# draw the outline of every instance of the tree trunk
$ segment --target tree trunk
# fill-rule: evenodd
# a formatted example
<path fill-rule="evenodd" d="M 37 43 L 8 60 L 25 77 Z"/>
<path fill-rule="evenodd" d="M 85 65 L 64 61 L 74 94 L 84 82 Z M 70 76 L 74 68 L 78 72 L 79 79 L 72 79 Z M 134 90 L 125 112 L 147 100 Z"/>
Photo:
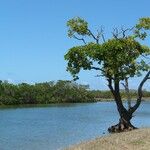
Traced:
<path fill-rule="evenodd" d="M 118 111 L 120 116 L 119 123 L 115 125 L 108 128 L 109 133 L 120 132 L 136 129 L 138 129 L 132 125 L 130 121 L 132 119 L 132 115 L 137 109 L 140 105 L 141 104 L 142 96 L 142 88 L 145 82 L 149 79 L 150 79 L 150 72 L 149 70 L 139 85 L 138 90 L 138 95 L 136 103 L 133 107 L 131 107 L 127 110 L 123 105 L 122 100 L 120 94 L 119 80 L 116 77 L 114 80 L 114 88 L 112 85 L 112 78 L 108 78 L 107 81 L 108 79 L 108 86 L 110 89 L 114 97 L 117 107 Z"/>
<path fill-rule="evenodd" d="M 108 131 L 111 133 L 119 132 L 128 131 L 135 129 L 138 129 L 132 125 L 130 121 L 132 119 L 132 115 L 129 111 L 125 110 L 122 110 L 122 113 L 119 113 L 120 115 L 119 123 L 108 128 Z"/>
<path fill-rule="evenodd" d="M 137 128 L 133 126 L 130 121 L 132 118 L 132 114 L 129 109 L 128 111 L 123 105 L 120 93 L 119 80 L 114 80 L 114 89 L 112 86 L 112 81 L 110 85 L 109 83 L 109 86 L 111 90 L 115 100 L 120 117 L 119 122 L 119 123 L 108 128 L 108 131 L 111 133 L 117 132 L 121 132 L 135 129 Z"/>

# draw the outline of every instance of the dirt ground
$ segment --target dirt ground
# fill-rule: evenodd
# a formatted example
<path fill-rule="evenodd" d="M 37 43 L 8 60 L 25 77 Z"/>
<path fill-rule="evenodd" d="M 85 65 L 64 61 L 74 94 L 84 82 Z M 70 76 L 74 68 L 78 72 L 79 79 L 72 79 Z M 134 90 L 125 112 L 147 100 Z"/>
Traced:
<path fill-rule="evenodd" d="M 126 132 L 113 134 L 109 135 L 105 137 L 100 137 L 93 140 L 81 143 L 70 147 L 64 150 L 150 150 L 150 128 L 146 128 L 144 129 L 137 129 L 133 131 Z"/>

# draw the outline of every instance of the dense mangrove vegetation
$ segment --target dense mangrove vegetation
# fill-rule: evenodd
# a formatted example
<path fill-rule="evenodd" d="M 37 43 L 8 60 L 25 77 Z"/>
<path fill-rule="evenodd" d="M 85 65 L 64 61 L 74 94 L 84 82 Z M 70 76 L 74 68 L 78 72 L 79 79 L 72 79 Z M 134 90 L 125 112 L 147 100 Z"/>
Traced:
<path fill-rule="evenodd" d="M 8 105 L 15 104 L 45 104 L 54 103 L 73 102 L 81 102 L 79 101 L 86 102 L 91 101 L 93 98 L 90 92 L 87 91 L 87 87 L 70 81 L 63 81 L 59 80 L 61 81 L 53 82 L 53 81 L 41 83 L 36 83 L 32 85 L 30 84 L 25 83 L 17 84 L 18 85 L 11 84 L 5 81 L 0 83 L 0 104 Z"/>
<path fill-rule="evenodd" d="M 67 103 L 71 102 L 75 103 L 80 102 L 92 102 L 109 99 L 113 99 L 111 92 L 109 91 L 90 90 L 89 86 L 87 85 L 83 85 L 75 83 L 77 82 L 58 80 L 60 81 L 54 82 L 52 81 L 48 82 L 31 84 L 25 83 L 17 84 L 13 84 L 6 81 L 1 81 L 0 84 L 0 105 L 7 105 L 28 104 L 41 104 L 60 103 Z M 150 92 L 146 91 L 143 92 L 145 97 L 150 97 Z M 133 90 L 132 89 L 131 94 L 132 97 L 136 97 L 137 93 Z M 124 90 L 122 90 L 122 97 L 126 98 L 126 94 Z"/>
<path fill-rule="evenodd" d="M 106 100 L 111 99 L 112 101 L 113 97 L 110 91 L 106 91 L 102 90 L 104 91 L 97 90 L 93 90 L 92 92 L 91 90 L 92 95 L 93 95 L 95 100 L 103 100 L 101 99 Z M 131 98 L 133 99 L 131 100 L 135 100 L 137 96 L 138 92 L 137 94 L 137 90 L 130 90 L 130 94 L 129 92 Z M 149 99 L 150 97 L 150 91 L 144 90 L 143 91 L 143 99 Z M 121 91 L 121 96 L 125 101 L 127 98 L 127 94 L 125 90 L 123 88 Z"/>

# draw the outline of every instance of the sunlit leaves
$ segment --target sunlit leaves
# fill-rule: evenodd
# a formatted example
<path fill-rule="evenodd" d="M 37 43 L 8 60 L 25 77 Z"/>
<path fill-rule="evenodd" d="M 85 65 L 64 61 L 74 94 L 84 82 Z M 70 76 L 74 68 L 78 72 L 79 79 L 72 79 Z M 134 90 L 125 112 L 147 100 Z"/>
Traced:
<path fill-rule="evenodd" d="M 135 26 L 139 29 L 144 28 L 144 29 L 149 30 L 150 28 L 150 17 L 146 17 L 148 18 L 140 18 L 138 24 Z"/>
<path fill-rule="evenodd" d="M 137 24 L 136 23 L 135 36 L 138 37 L 143 40 L 146 38 L 147 34 L 146 30 L 150 30 L 150 17 L 145 17 L 147 18 L 140 18 Z"/>
<path fill-rule="evenodd" d="M 92 70 L 90 69 L 100 70 L 102 75 L 106 77 L 117 78 L 120 80 L 124 80 L 127 77 L 132 77 L 141 75 L 141 71 L 146 71 L 150 68 L 149 67 L 144 60 L 138 61 L 143 54 L 145 56 L 150 54 L 150 50 L 149 47 L 141 45 L 138 41 L 136 41 L 133 35 L 128 35 L 130 36 L 119 38 L 113 38 L 108 40 L 101 44 L 95 43 L 88 43 L 84 45 L 80 46 L 72 47 L 65 56 L 65 58 L 68 62 L 67 69 L 72 75 L 74 79 L 78 79 L 77 75 L 82 69 L 85 70 Z M 69 35 L 70 37 L 74 35 L 76 33 L 79 35 L 87 35 L 88 33 L 88 23 L 82 19 L 80 18 L 74 18 L 70 20 L 69 20 L 67 24 L 69 28 Z M 139 24 L 137 26 L 137 32 L 139 32 L 141 28 L 149 29 L 150 25 L 149 26 L 150 20 L 148 19 L 141 19 Z M 140 34 L 140 37 L 144 39 L 146 35 L 143 35 L 146 33 Z"/>
<path fill-rule="evenodd" d="M 80 72 L 81 68 L 85 69 L 83 70 L 89 70 L 92 64 L 92 61 L 91 61 L 89 56 L 87 55 L 89 54 L 86 48 L 86 46 L 79 46 L 71 48 L 67 54 L 65 55 L 65 59 L 68 60 L 68 65 L 67 70 L 70 71 L 71 74 L 73 75 L 74 79 L 78 79 L 76 75 L 77 74 Z"/>
<path fill-rule="evenodd" d="M 118 76 L 118 78 L 123 79 L 127 76 L 131 76 L 135 75 L 136 69 L 136 61 L 135 61 L 140 55 L 143 51 L 143 50 L 139 43 L 134 40 L 131 38 L 127 38 L 125 39 L 113 39 L 109 40 L 102 45 L 102 46 L 104 50 L 104 55 L 103 53 L 104 61 L 104 67 L 106 71 L 106 74 L 109 74 L 109 76 Z"/>
<path fill-rule="evenodd" d="M 83 36 L 88 34 L 88 24 L 85 20 L 78 17 L 76 17 L 72 19 L 67 22 L 67 25 L 69 29 L 68 30 L 68 35 L 69 37 L 73 37 L 75 33 L 80 34 L 78 35 L 83 35 Z"/>

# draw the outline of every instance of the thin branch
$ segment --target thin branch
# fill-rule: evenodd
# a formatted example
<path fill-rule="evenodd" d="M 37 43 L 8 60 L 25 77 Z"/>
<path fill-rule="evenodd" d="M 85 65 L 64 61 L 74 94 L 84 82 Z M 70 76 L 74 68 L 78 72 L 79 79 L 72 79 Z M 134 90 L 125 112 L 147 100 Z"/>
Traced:
<path fill-rule="evenodd" d="M 102 26 L 101 27 L 100 34 L 102 38 L 102 41 L 105 42 L 106 42 L 104 35 L 104 30 Z"/>
<path fill-rule="evenodd" d="M 149 57 L 144 55 L 145 54 L 141 54 L 141 56 L 142 56 L 146 59 L 150 60 L 150 58 Z"/>
<path fill-rule="evenodd" d="M 126 37 L 126 33 L 128 30 L 129 29 L 125 29 L 121 28 L 122 33 L 122 37 L 125 38 Z"/>
<path fill-rule="evenodd" d="M 98 45 L 99 43 L 99 38 L 94 35 L 91 31 L 91 30 L 88 29 L 88 30 L 90 34 L 96 42 Z"/>
<path fill-rule="evenodd" d="M 102 39 L 104 43 L 106 42 L 104 34 L 100 35 L 102 36 Z"/>
<path fill-rule="evenodd" d="M 97 75 L 94 77 L 103 77 L 105 75 Z"/>
<path fill-rule="evenodd" d="M 104 34 L 104 30 L 102 26 L 101 27 L 100 31 L 96 31 L 98 32 L 98 36 L 97 36 L 99 40 L 101 36 L 102 37 L 102 41 L 105 42 L 106 42 Z"/>
<path fill-rule="evenodd" d="M 125 78 L 125 83 L 120 83 L 123 85 L 125 89 L 125 91 L 127 95 L 128 107 L 128 111 L 131 107 L 131 97 L 128 83 L 128 78 Z"/>
<path fill-rule="evenodd" d="M 102 33 L 102 29 L 101 31 L 97 30 L 97 34 L 96 38 L 99 39 Z"/>
<path fill-rule="evenodd" d="M 133 27 L 125 29 L 122 27 L 120 29 L 116 28 L 114 28 L 112 34 L 115 39 L 124 38 L 128 37 L 127 36 L 127 32 L 133 31 L 132 30 L 136 27 Z"/>
<path fill-rule="evenodd" d="M 121 26 L 121 30 L 120 34 L 122 34 L 122 38 L 125 38 L 126 36 L 126 32 L 129 32 L 133 30 L 134 28 L 135 27 L 125 29 L 122 27 Z"/>
<path fill-rule="evenodd" d="M 74 35 L 73 38 L 75 38 L 75 39 L 83 41 L 84 44 L 86 44 L 85 40 L 83 39 L 85 38 L 78 38 L 78 37 Z"/>
<path fill-rule="evenodd" d="M 91 69 L 97 70 L 101 70 L 100 71 L 104 72 L 104 70 L 100 68 L 96 67 L 93 67 L 92 65 Z"/>
<path fill-rule="evenodd" d="M 112 34 L 115 39 L 118 39 L 119 35 L 119 33 L 118 28 L 114 28 Z"/>

